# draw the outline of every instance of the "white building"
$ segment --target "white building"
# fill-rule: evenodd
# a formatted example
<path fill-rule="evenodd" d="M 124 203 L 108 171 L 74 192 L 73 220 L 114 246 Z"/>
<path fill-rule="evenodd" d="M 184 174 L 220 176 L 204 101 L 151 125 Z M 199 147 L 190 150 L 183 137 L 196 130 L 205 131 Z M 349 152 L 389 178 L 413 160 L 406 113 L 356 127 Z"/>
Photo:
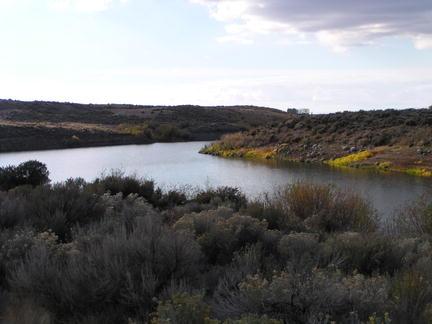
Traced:
<path fill-rule="evenodd" d="M 287 111 L 288 113 L 299 114 L 311 114 L 310 109 L 304 108 L 296 109 L 298 108 L 288 108 Z"/>

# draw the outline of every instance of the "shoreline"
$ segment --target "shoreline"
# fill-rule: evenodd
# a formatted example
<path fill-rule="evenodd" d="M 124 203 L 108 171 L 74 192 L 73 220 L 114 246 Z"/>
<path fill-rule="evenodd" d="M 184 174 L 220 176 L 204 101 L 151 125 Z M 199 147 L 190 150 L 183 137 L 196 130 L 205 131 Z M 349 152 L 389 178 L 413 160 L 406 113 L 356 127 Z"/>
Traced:
<path fill-rule="evenodd" d="M 199 142 L 207 142 L 215 140 L 213 139 L 208 140 L 204 139 L 197 139 L 195 140 L 184 140 L 162 141 L 129 141 L 118 143 L 119 142 L 95 143 L 83 143 L 82 145 L 70 146 L 58 146 L 54 145 L 49 147 L 43 148 L 35 147 L 37 148 L 26 148 L 14 150 L 4 150 L 0 149 L 0 154 L 11 154 L 16 153 L 45 151 L 81 149 L 85 148 L 89 149 L 94 148 L 113 147 L 120 146 L 145 145 L 158 144 L 172 144 L 176 143 Z"/>
<path fill-rule="evenodd" d="M 282 155 L 277 147 L 238 148 L 231 148 L 227 149 L 222 147 L 222 145 L 216 142 L 208 146 L 203 147 L 198 153 L 216 156 L 224 158 L 235 158 L 258 161 L 273 160 L 302 163 L 314 163 L 329 166 L 338 169 L 365 169 L 388 173 L 402 173 L 413 176 L 428 178 L 432 177 L 432 166 L 417 165 L 413 164 L 403 166 L 396 160 L 380 161 L 380 155 L 387 152 L 381 148 L 377 148 L 369 150 L 364 150 L 354 153 L 341 156 L 334 159 L 309 159 L 305 157 L 297 157 Z"/>

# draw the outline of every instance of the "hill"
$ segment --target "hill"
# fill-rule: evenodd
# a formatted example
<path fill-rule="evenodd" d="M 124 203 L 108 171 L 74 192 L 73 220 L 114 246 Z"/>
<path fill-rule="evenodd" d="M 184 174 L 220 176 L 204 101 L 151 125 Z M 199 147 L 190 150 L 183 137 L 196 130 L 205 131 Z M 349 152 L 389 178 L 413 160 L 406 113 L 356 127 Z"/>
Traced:
<path fill-rule="evenodd" d="M 385 110 L 350 112 L 337 113 L 322 115 L 300 115 L 290 114 L 285 121 L 269 127 L 259 127 L 245 132 L 224 136 L 222 140 L 204 149 L 202 153 L 211 154 L 228 157 L 277 159 L 307 162 L 323 162 L 338 167 L 371 167 L 385 170 L 402 171 L 418 175 L 432 175 L 432 109 L 407 109 L 405 110 Z"/>
<path fill-rule="evenodd" d="M 129 144 L 140 144 L 158 142 L 213 140 L 217 139 L 224 134 L 248 130 L 252 128 L 280 122 L 286 118 L 287 114 L 279 110 L 261 107 L 249 106 L 224 106 L 206 107 L 186 105 L 182 106 L 145 106 L 112 104 L 100 105 L 51 102 L 28 102 L 9 100 L 0 100 L 0 152 L 94 146 Z"/>

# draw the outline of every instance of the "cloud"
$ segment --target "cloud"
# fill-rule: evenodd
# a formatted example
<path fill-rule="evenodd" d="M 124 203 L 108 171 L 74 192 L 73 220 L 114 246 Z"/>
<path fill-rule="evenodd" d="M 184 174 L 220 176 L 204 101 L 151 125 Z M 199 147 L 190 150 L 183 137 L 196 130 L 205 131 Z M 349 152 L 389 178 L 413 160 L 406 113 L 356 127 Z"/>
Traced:
<path fill-rule="evenodd" d="M 130 0 L 41 0 L 37 2 L 32 0 L 0 0 L 0 8 L 5 9 L 29 8 L 46 7 L 58 11 L 67 11 L 92 12 L 103 11 L 109 9 L 118 4 L 125 4 Z"/>
<path fill-rule="evenodd" d="M 56 10 L 63 11 L 68 11 L 70 10 L 84 12 L 92 12 L 103 11 L 108 9 L 117 3 L 126 3 L 128 0 L 51 0 L 49 4 L 51 8 Z"/>
<path fill-rule="evenodd" d="M 421 49 L 432 48 L 432 1 L 428 0 L 328 0 L 190 0 L 191 2 L 207 6 L 212 17 L 225 23 L 227 35 L 221 39 L 238 40 L 251 40 L 260 35 L 271 34 L 283 35 L 281 37 L 314 37 L 321 43 L 331 47 L 337 51 L 344 51 L 349 47 L 373 44 L 386 37 L 406 37 L 412 40 L 416 48 Z"/>

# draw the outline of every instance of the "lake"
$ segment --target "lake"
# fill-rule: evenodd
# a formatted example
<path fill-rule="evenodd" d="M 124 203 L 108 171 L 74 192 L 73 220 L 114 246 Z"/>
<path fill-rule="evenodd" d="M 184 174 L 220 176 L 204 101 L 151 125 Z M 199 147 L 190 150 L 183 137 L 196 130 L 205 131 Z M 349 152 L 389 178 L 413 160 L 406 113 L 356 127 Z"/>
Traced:
<path fill-rule="evenodd" d="M 432 180 L 394 173 L 388 174 L 363 170 L 343 170 L 322 166 L 293 163 L 286 163 L 270 161 L 265 163 L 249 161 L 225 159 L 197 153 L 207 142 L 190 142 L 186 143 L 177 143 L 142 145 L 134 145 L 106 147 L 24 152 L 0 154 L 0 166 L 15 165 L 28 160 L 38 160 L 47 164 L 52 182 L 60 182 L 69 178 L 80 177 L 90 181 L 104 173 L 119 169 L 125 173 L 153 179 L 160 187 L 167 188 L 190 186 L 203 188 L 207 187 L 228 186 L 238 187 L 250 197 L 256 197 L 266 192 L 271 192 L 279 186 L 300 181 L 333 184 L 343 189 L 354 190 L 370 200 L 378 211 L 385 216 L 399 209 L 425 192 L 432 189 Z"/>

